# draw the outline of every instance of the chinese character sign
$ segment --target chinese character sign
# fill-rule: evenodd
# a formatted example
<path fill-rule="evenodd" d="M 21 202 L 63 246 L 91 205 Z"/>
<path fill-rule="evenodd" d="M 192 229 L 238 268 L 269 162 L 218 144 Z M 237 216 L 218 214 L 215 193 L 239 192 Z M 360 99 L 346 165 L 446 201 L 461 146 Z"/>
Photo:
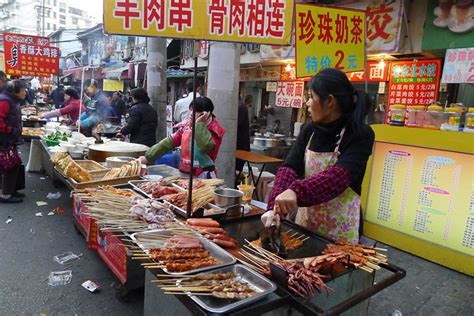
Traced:
<path fill-rule="evenodd" d="M 322 69 L 327 68 L 336 68 L 346 72 L 351 72 L 365 69 L 365 12 L 356 10 L 340 9 L 311 5 L 297 4 L 295 17 L 296 39 L 296 72 L 298 78 L 312 76 Z"/>
<path fill-rule="evenodd" d="M 463 48 L 459 49 L 447 49 L 446 56 L 443 71 L 441 82 L 444 83 L 474 83 L 474 48 Z"/>
<path fill-rule="evenodd" d="M 385 65 L 384 67 L 380 67 L 379 62 L 367 62 L 367 71 L 353 72 L 346 73 L 346 74 L 350 81 L 355 82 L 362 82 L 366 80 L 366 75 L 368 74 L 367 81 L 372 82 L 382 82 L 387 81 L 387 77 L 389 65 Z"/>
<path fill-rule="evenodd" d="M 390 111 L 391 105 L 400 104 L 408 106 L 417 105 L 423 105 L 427 106 L 438 99 L 438 95 L 440 79 L 441 63 L 441 59 L 429 59 L 415 62 L 411 61 L 395 62 L 391 64 L 389 76 L 389 86 L 387 100 L 388 108 Z"/>
<path fill-rule="evenodd" d="M 281 81 L 277 83 L 276 96 L 276 106 L 283 107 L 301 108 L 303 104 L 304 85 L 304 81 Z"/>
<path fill-rule="evenodd" d="M 292 21 L 294 0 L 158 0 L 117 0 L 113 1 L 104 1 L 104 28 L 107 33 L 116 34 L 153 36 L 235 42 L 263 43 L 281 45 L 289 45 L 291 38 Z"/>
<path fill-rule="evenodd" d="M 59 49 L 55 47 L 51 47 L 48 38 L 25 35 L 9 33 L 3 33 L 4 47 L 5 71 L 8 75 L 21 76 L 30 76 L 47 77 L 52 74 L 56 76 L 59 72 L 59 60 L 60 54 Z"/>
<path fill-rule="evenodd" d="M 5 71 L 4 55 L 4 53 L 2 52 L 0 52 L 0 69 L 1 71 Z"/>

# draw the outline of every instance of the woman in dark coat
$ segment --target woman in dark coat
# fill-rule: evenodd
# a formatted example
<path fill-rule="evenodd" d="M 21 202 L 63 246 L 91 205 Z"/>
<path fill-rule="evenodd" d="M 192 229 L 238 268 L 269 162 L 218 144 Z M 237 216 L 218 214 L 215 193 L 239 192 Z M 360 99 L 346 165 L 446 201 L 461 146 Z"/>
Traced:
<path fill-rule="evenodd" d="M 24 100 L 26 96 L 26 84 L 19 80 L 8 82 L 2 94 L 0 92 L 0 179 L 2 190 L 0 197 L 0 203 L 18 203 L 23 201 L 24 194 L 16 192 L 24 188 L 24 168 L 22 168 L 22 162 L 17 149 L 17 145 L 21 138 L 22 129 L 21 116 L 20 101 Z"/>
<path fill-rule="evenodd" d="M 127 122 L 127 124 L 121 131 L 121 135 L 130 135 L 130 143 L 138 143 L 152 147 L 156 142 L 157 114 L 155 110 L 149 105 L 150 99 L 145 89 L 141 88 L 136 88 L 131 91 L 132 100 L 133 102 Z"/>

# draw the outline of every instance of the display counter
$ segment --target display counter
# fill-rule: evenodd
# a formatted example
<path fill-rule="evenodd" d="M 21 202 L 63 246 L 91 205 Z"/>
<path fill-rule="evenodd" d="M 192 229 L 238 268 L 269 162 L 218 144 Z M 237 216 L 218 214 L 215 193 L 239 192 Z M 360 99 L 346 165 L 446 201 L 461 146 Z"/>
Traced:
<path fill-rule="evenodd" d="M 474 144 L 474 135 L 470 133 L 455 132 L 391 126 L 385 125 L 373 125 L 376 137 L 372 156 L 369 162 L 364 180 L 362 196 L 365 215 L 364 234 L 377 240 L 474 277 L 474 166 L 473 162 Z"/>

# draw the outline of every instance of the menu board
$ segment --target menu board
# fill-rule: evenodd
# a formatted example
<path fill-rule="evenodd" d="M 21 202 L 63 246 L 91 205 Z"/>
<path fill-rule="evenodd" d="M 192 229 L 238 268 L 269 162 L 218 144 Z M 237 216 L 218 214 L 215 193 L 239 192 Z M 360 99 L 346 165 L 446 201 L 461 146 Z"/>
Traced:
<path fill-rule="evenodd" d="M 473 160 L 470 154 L 438 150 L 380 142 L 376 142 L 373 155 L 380 158 L 373 160 L 365 219 L 369 222 L 469 255 L 474 255 L 474 207 Z"/>

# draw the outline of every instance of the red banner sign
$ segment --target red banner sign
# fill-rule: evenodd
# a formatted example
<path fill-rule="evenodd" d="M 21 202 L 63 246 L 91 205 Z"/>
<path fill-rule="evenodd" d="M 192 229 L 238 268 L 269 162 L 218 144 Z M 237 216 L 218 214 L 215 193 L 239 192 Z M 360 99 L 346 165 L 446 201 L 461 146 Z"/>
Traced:
<path fill-rule="evenodd" d="M 5 56 L 5 70 L 8 75 L 21 76 L 31 76 L 46 77 L 52 75 L 57 75 L 59 72 L 59 61 L 60 53 L 58 48 L 50 46 L 49 38 L 3 32 L 3 36 Z"/>
<path fill-rule="evenodd" d="M 441 59 L 427 59 L 429 60 L 395 62 L 391 63 L 388 94 L 387 98 L 388 110 L 392 105 L 399 104 L 408 106 L 417 105 L 423 105 L 427 106 L 438 99 L 438 95 L 441 69 Z"/>
<path fill-rule="evenodd" d="M 346 74 L 350 81 L 355 82 L 365 82 L 367 73 L 368 75 L 367 82 L 380 82 L 387 81 L 388 69 L 388 65 L 381 67 L 379 66 L 379 62 L 368 62 L 368 71 L 352 72 Z"/>

